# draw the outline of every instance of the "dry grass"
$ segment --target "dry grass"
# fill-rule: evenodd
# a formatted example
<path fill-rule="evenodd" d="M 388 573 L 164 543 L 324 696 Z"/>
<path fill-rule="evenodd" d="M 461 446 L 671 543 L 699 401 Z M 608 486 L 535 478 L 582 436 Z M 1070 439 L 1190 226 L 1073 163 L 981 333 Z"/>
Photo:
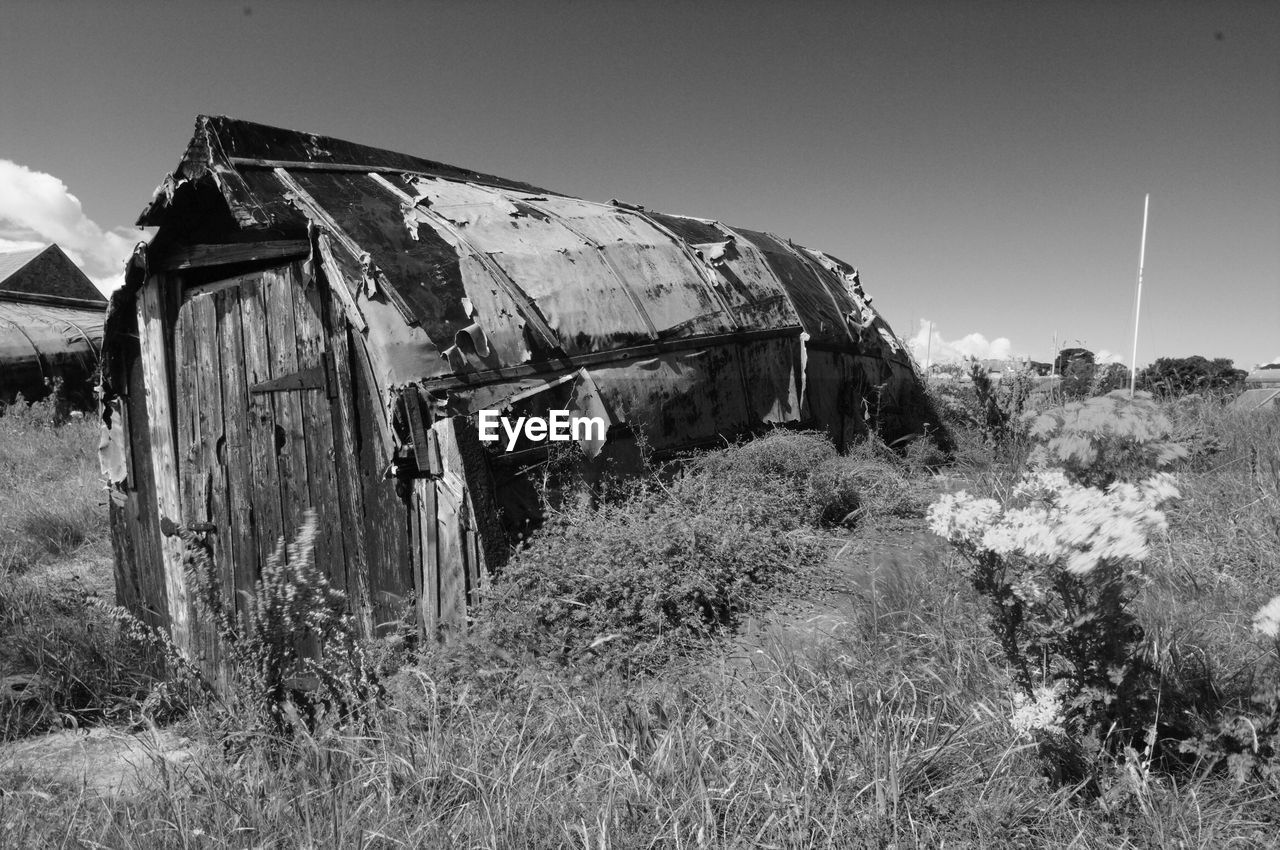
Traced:
<path fill-rule="evenodd" d="M 21 698 L 0 699 L 0 741 L 63 726 L 127 718 L 153 683 L 140 654 L 118 636 L 110 621 L 85 602 L 88 597 L 111 597 L 113 584 L 103 484 L 97 468 L 97 423 L 82 419 L 54 425 L 52 402 L 7 408 L 0 417 L 0 679 L 11 683 L 5 690 L 13 698 L 14 683 L 22 684 Z"/>
<path fill-rule="evenodd" d="M 701 847 L 1275 847 L 1280 800 L 1275 787 L 1235 784 L 1215 772 L 1145 773 L 1137 762 L 1114 767 L 1100 798 L 1086 801 L 1047 785 L 1029 748 L 1009 728 L 1009 682 L 976 600 L 938 545 L 904 545 L 891 552 L 872 546 L 870 522 L 854 532 L 825 532 L 800 524 L 842 553 L 832 566 L 841 584 L 821 611 L 765 617 L 764 629 L 692 653 L 679 651 L 646 676 L 517 656 L 492 645 L 465 644 L 403 666 L 386 680 L 390 698 L 369 732 L 357 736 L 329 728 L 266 748 L 257 740 L 226 736 L 190 771 L 128 798 L 103 799 L 30 776 L 5 777 L 0 817 L 9 844 L 26 847 Z M 1181 712 L 1231 707 L 1263 664 L 1262 646 L 1251 639 L 1246 623 L 1259 602 L 1279 590 L 1280 534 L 1276 527 L 1280 414 L 1241 416 L 1207 405 L 1182 419 L 1218 435 L 1219 451 L 1197 457 L 1181 472 L 1184 502 L 1173 514 L 1169 544 L 1150 564 L 1152 582 L 1140 604 L 1154 653 L 1187 692 Z M 731 481 L 760 468 L 801 482 L 832 456 L 813 442 L 784 442 L 706 461 L 707 470 Z M 975 447 L 965 472 L 972 486 L 999 486 L 1003 467 L 982 461 Z M 781 505 L 789 525 L 813 506 L 788 501 L 784 491 L 760 494 L 757 508 Z M 193 716 L 187 729 L 198 738 L 228 727 L 225 719 Z M 908 510 L 890 519 L 908 540 L 921 522 Z M 907 476 L 913 499 L 935 483 Z M 910 470 L 881 459 L 900 478 Z"/>

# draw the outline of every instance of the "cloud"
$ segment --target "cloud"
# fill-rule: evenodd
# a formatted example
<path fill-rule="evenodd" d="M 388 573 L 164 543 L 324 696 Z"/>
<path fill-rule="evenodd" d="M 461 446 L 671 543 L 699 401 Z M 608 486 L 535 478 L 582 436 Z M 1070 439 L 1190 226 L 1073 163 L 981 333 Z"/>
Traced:
<path fill-rule="evenodd" d="M 1122 355 L 1111 352 L 1106 349 L 1100 349 L 1095 354 L 1095 363 L 1100 365 L 1114 363 L 1124 364 L 1124 360 Z"/>
<path fill-rule="evenodd" d="M 982 334 L 974 332 L 953 341 L 946 340 L 938 330 L 937 324 L 922 318 L 913 336 L 906 342 L 917 361 L 924 365 L 927 359 L 932 363 L 960 362 L 968 358 L 987 359 L 1005 359 L 1013 356 L 1011 341 L 1003 336 L 990 341 Z"/>
<path fill-rule="evenodd" d="M 61 180 L 47 173 L 36 171 L 6 159 L 0 159 L 0 250 L 17 250 L 42 246 L 50 242 L 57 243 L 102 290 L 110 291 L 121 283 L 125 261 L 140 238 L 138 234 L 122 229 L 104 229 L 85 215 L 81 203 Z"/>

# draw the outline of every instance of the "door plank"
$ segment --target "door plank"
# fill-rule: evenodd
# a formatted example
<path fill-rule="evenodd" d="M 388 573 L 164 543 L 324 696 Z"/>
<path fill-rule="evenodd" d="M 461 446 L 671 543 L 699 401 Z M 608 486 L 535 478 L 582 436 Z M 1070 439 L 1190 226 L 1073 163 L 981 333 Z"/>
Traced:
<path fill-rule="evenodd" d="M 306 508 L 312 504 L 307 485 L 306 431 L 298 392 L 270 393 L 275 416 L 277 446 L 276 459 L 284 524 L 281 531 L 291 538 L 301 525 Z M 299 368 L 292 290 L 295 286 L 296 267 L 292 265 L 284 268 L 268 270 L 263 275 L 263 300 L 266 314 L 271 380 L 295 374 Z"/>
<path fill-rule="evenodd" d="M 228 530 L 219 533 L 226 559 L 231 566 L 233 577 L 229 587 L 234 590 L 236 607 L 243 618 L 245 596 L 252 591 L 260 568 L 254 522 L 252 464 L 249 439 L 250 414 L 244 367 L 245 355 L 242 334 L 241 292 L 237 289 L 228 289 L 212 294 L 216 304 L 218 355 L 226 368 L 219 370 L 222 378 L 221 397 L 225 412 L 223 458 L 226 489 L 225 518 Z"/>
<path fill-rule="evenodd" d="M 166 353 L 165 311 L 162 287 L 167 283 L 164 275 L 154 275 L 145 282 L 137 300 L 138 328 L 148 414 L 148 424 L 156 500 L 156 518 L 161 530 L 161 552 L 171 638 L 180 652 L 192 658 L 191 618 L 187 585 L 182 560 L 182 543 L 179 537 L 164 530 L 180 522 L 181 512 L 168 357 Z"/>
<path fill-rule="evenodd" d="M 363 486 L 359 464 L 360 447 L 356 401 L 353 388 L 349 328 L 344 320 L 338 320 L 336 311 L 330 311 L 334 324 L 329 336 L 334 367 L 334 388 L 336 393 L 332 410 L 333 431 L 335 436 L 336 468 L 339 501 L 342 516 L 341 527 L 347 569 L 346 589 L 361 637 L 369 638 L 375 633 L 370 585 L 369 561 L 366 547 Z"/>
<path fill-rule="evenodd" d="M 347 583 L 345 555 L 342 530 L 342 514 L 338 497 L 337 462 L 329 395 L 329 383 L 326 378 L 318 388 L 297 391 L 305 425 L 305 451 L 311 504 L 316 512 L 318 525 L 315 553 L 317 566 L 323 570 L 335 588 L 345 591 Z M 322 321 L 320 296 L 315 286 L 303 281 L 291 288 L 297 346 L 297 366 L 300 371 L 315 370 L 325 376 L 329 351 Z"/>
<path fill-rule="evenodd" d="M 259 565 L 264 564 L 277 545 L 279 537 L 283 534 L 280 481 L 276 456 L 277 438 L 275 416 L 270 394 L 249 394 L 246 389 L 245 396 L 248 415 L 247 442 L 250 454 L 251 503 Z M 244 378 L 245 387 L 271 379 L 271 363 L 263 287 L 264 274 L 249 276 L 239 289 L 239 301 L 242 337 Z"/>

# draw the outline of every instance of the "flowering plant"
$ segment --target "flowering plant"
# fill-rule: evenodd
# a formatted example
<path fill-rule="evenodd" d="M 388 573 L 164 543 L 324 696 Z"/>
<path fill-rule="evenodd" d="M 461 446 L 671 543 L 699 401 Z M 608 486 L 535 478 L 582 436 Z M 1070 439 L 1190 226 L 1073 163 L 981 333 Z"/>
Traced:
<path fill-rule="evenodd" d="M 1105 487 L 1117 481 L 1141 479 L 1153 470 L 1167 467 L 1188 455 L 1186 448 L 1172 440 L 1173 425 L 1160 409 L 1149 393 L 1138 392 L 1131 399 L 1125 391 L 1114 391 L 1105 395 L 1067 404 L 1047 411 L 1026 414 L 1030 435 L 1038 444 L 1028 460 L 1033 467 L 1057 467 L 1076 483 L 1097 487 Z"/>
<path fill-rule="evenodd" d="M 1017 730 L 1040 740 L 1042 755 L 1071 752 L 1087 739 L 1128 747 L 1148 729 L 1155 715 L 1154 675 L 1139 651 L 1143 633 L 1129 605 L 1146 578 L 1142 567 L 1149 554 L 1151 539 L 1168 528 L 1162 506 L 1179 496 L 1171 474 L 1159 471 L 1187 453 L 1170 439 L 1171 425 L 1147 393 L 1130 400 L 1122 392 L 1024 416 L 1033 443 L 1028 468 L 1005 499 L 979 498 L 964 491 L 940 497 L 928 511 L 930 528 L 951 543 L 965 561 L 968 578 L 989 604 L 991 627 L 1012 669 L 1017 688 L 1012 721 Z"/>
<path fill-rule="evenodd" d="M 1074 483 L 1063 471 L 1050 469 L 1026 474 L 1005 503 L 961 492 L 941 497 L 929 510 L 930 529 L 950 541 L 967 562 L 969 579 L 990 604 L 993 629 L 1012 668 L 1023 699 L 1038 707 L 1026 717 L 1055 717 L 1043 730 L 1080 734 L 1138 727 L 1144 700 L 1145 671 L 1135 651 L 1143 633 L 1127 605 L 1143 580 L 1141 564 L 1149 552 L 1149 538 L 1167 528 L 1161 505 L 1178 495 L 1169 474 L 1159 474 L 1137 484 L 1116 483 L 1104 490 Z M 1061 709 L 1049 712 L 1051 702 Z"/>

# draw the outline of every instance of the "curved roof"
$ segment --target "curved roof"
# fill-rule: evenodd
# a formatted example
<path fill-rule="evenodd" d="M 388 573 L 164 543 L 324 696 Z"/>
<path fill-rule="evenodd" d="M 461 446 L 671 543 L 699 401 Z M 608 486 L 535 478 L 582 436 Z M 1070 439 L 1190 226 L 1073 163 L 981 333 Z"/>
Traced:
<path fill-rule="evenodd" d="M 201 116 L 186 154 L 139 219 L 140 224 L 162 226 L 153 248 L 161 253 L 167 244 L 209 240 L 181 204 L 196 183 L 215 187 L 242 238 L 283 239 L 307 236 L 329 277 L 339 278 L 351 320 L 365 331 L 386 386 L 458 380 L 559 361 L 576 363 L 634 348 L 661 349 L 684 341 L 727 335 L 808 335 L 809 345 L 906 361 L 905 353 L 862 292 L 855 269 L 837 259 L 773 235 L 698 218 L 662 214 L 618 202 L 591 202 L 452 166 L 323 137 L 217 117 Z"/>
<path fill-rule="evenodd" d="M 45 371 L 73 362 L 91 365 L 96 360 L 101 348 L 105 311 L 98 309 L 0 300 L 0 362 L 7 371 L 30 367 Z"/>
<path fill-rule="evenodd" d="M 0 393 L 41 393 L 45 379 L 64 374 L 68 368 L 88 372 L 96 365 L 102 346 L 106 299 L 70 259 L 55 245 L 32 250 L 0 254 Z"/>

